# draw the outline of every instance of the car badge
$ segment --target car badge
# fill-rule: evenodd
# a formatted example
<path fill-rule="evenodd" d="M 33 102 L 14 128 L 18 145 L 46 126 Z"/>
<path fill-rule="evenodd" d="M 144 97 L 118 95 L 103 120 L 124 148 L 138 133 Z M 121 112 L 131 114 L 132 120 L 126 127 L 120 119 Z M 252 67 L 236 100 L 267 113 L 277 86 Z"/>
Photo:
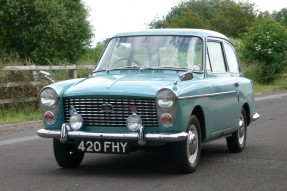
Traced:
<path fill-rule="evenodd" d="M 69 114 L 72 115 L 78 112 L 76 110 L 72 105 L 70 109 L 69 107 Z"/>
<path fill-rule="evenodd" d="M 113 106 L 111 104 L 105 103 L 106 104 L 102 104 L 101 109 L 102 112 L 113 112 Z"/>

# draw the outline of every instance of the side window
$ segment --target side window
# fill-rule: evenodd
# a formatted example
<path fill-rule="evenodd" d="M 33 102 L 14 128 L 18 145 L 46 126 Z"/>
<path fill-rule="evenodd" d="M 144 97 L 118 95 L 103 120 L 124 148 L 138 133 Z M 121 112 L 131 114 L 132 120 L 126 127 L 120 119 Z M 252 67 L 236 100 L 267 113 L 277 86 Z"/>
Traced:
<path fill-rule="evenodd" d="M 239 73 L 239 68 L 234 48 L 230 45 L 226 43 L 225 44 L 225 51 L 228 64 L 229 68 L 229 71 L 232 73 Z"/>
<path fill-rule="evenodd" d="M 212 72 L 218 73 L 222 73 L 226 72 L 226 70 L 224 58 L 223 54 L 222 47 L 221 43 L 217 42 L 207 42 L 208 51 Z"/>

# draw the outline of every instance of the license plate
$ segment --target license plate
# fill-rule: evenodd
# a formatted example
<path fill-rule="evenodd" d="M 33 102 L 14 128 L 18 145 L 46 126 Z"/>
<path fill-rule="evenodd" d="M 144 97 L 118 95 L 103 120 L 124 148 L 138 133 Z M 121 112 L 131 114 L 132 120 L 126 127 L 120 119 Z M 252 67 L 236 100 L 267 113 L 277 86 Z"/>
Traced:
<path fill-rule="evenodd" d="M 99 153 L 106 153 L 121 154 L 125 154 L 130 153 L 130 144 L 129 146 L 128 142 L 120 141 L 93 141 L 87 140 L 89 141 L 79 141 L 76 143 L 76 147 L 78 151 L 84 152 Z"/>

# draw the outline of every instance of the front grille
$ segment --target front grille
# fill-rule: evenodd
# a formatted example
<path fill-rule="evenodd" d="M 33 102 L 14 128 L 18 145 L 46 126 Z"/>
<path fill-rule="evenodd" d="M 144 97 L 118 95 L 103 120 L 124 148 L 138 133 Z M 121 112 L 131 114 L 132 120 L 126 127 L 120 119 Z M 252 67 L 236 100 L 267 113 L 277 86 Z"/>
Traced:
<path fill-rule="evenodd" d="M 72 107 L 76 109 L 77 113 L 83 116 L 84 126 L 111 126 L 126 127 L 126 120 L 128 116 L 132 114 L 131 110 L 131 106 L 136 107 L 137 109 L 137 114 L 142 118 L 142 122 L 144 127 L 157 127 L 158 125 L 157 118 L 157 114 L 155 100 L 137 99 L 97 99 L 75 98 L 64 98 L 64 106 L 65 122 L 68 122 L 70 117 L 69 110 Z M 107 104 L 112 105 L 112 111 L 108 112 L 106 111 L 102 111 L 102 107 Z"/>

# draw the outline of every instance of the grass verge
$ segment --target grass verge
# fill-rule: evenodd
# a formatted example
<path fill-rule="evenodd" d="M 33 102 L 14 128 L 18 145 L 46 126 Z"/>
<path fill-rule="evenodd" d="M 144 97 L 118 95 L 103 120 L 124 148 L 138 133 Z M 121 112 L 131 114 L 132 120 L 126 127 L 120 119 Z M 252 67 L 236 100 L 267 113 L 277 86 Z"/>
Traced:
<path fill-rule="evenodd" d="M 287 90 L 287 81 L 286 77 L 275 81 L 271 84 L 261 84 L 255 83 L 254 86 L 255 94 L 257 95 L 265 93 L 269 93 L 277 91 Z"/>
<path fill-rule="evenodd" d="M 40 108 L 34 108 L 27 106 L 27 107 L 19 109 L 14 108 L 6 109 L 2 109 L 1 107 L 0 116 L 0 125 L 3 125 L 17 123 L 23 122 L 40 120 L 41 118 L 41 112 Z"/>

